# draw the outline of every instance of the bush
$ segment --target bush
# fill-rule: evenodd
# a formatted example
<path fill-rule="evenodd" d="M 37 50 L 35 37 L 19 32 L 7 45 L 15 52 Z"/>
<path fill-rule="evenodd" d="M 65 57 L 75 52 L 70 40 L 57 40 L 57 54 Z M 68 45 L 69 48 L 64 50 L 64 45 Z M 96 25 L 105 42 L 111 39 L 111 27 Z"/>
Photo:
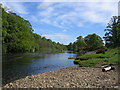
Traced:
<path fill-rule="evenodd" d="M 92 51 L 96 49 L 93 47 L 84 47 L 83 50 L 88 51 Z"/>
<path fill-rule="evenodd" d="M 106 50 L 107 52 L 107 47 L 104 46 L 96 50 L 96 54 L 103 53 L 104 55 Z"/>

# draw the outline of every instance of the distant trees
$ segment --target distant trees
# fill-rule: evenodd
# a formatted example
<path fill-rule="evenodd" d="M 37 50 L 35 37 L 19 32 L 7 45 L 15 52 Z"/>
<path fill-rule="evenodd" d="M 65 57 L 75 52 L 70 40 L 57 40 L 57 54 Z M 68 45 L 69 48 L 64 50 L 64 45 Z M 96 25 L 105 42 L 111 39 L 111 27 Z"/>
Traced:
<path fill-rule="evenodd" d="M 69 43 L 68 47 L 67 45 L 68 50 L 73 50 L 73 44 L 71 43 Z"/>
<path fill-rule="evenodd" d="M 84 49 L 89 50 L 94 50 L 99 47 L 102 47 L 103 46 L 103 42 L 102 38 L 98 35 L 94 34 L 91 34 L 87 35 L 87 36 L 83 38 L 82 36 L 77 37 L 77 40 L 72 44 L 71 42 L 68 46 L 69 50 L 78 51 L 79 52 L 81 50 L 86 50 Z"/>
<path fill-rule="evenodd" d="M 106 44 L 107 47 L 119 47 L 120 45 L 120 16 L 113 16 L 107 26 L 105 30 L 106 34 L 105 32 L 105 37 L 104 37 Z"/>
<path fill-rule="evenodd" d="M 82 36 L 77 37 L 77 40 L 74 42 L 69 44 L 68 46 L 69 50 L 77 51 L 84 50 L 91 50 L 100 49 L 100 48 L 98 47 L 102 47 L 102 48 L 101 49 L 105 49 L 104 48 L 106 49 L 106 47 L 103 47 L 101 46 L 103 46 L 103 42 L 102 38 L 98 35 L 94 34 L 91 34 L 87 35 L 87 36 L 83 38 Z M 120 47 L 120 16 L 113 16 L 107 26 L 105 30 L 105 36 L 103 37 L 105 40 L 105 46 L 110 47 Z"/>
<path fill-rule="evenodd" d="M 103 42 L 102 38 L 98 35 L 94 34 L 90 34 L 88 35 L 84 38 L 84 39 L 87 45 L 87 47 L 93 47 L 91 48 L 99 47 L 103 46 Z"/>
<path fill-rule="evenodd" d="M 86 46 L 87 45 L 83 37 L 81 36 L 77 37 L 77 39 L 76 44 L 79 49 Z"/>
<path fill-rule="evenodd" d="M 49 39 L 44 38 L 46 37 L 41 37 L 40 35 L 33 33 L 32 25 L 31 25 L 29 21 L 24 19 L 15 13 L 11 12 L 6 12 L 3 7 L 2 10 L 2 48 L 3 52 L 9 53 L 10 52 L 26 52 L 43 51 L 43 50 L 50 51 L 54 51 L 52 50 L 57 51 L 57 50 L 60 51 L 65 49 L 67 48 L 63 45 L 59 43 L 56 43 Z"/>
<path fill-rule="evenodd" d="M 68 47 L 69 50 L 78 51 L 76 52 L 83 50 L 96 50 L 96 48 L 98 53 L 107 49 L 106 47 L 101 47 L 103 46 L 103 42 L 102 38 L 98 35 L 94 34 L 91 34 L 87 35 L 87 36 L 83 38 L 82 36 L 77 37 L 77 40 L 74 42 L 69 44 Z M 103 37 L 105 40 L 105 46 L 110 47 L 120 47 L 120 16 L 113 16 L 107 26 L 105 30 L 105 36 Z"/>

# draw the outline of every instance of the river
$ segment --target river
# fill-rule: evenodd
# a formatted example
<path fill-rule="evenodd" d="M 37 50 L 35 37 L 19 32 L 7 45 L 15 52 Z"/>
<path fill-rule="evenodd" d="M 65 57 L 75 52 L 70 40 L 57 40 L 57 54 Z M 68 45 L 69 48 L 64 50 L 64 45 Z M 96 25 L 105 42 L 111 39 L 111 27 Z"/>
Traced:
<path fill-rule="evenodd" d="M 76 54 L 67 52 L 66 50 L 64 53 L 48 53 L 50 54 L 46 53 L 29 53 L 13 54 L 3 54 L 2 61 L 2 78 L 3 84 L 5 84 L 11 81 L 27 76 L 34 75 L 40 73 L 47 72 L 60 69 L 73 66 L 76 66 L 73 62 L 74 59 L 67 59 L 70 57 L 76 57 Z"/>

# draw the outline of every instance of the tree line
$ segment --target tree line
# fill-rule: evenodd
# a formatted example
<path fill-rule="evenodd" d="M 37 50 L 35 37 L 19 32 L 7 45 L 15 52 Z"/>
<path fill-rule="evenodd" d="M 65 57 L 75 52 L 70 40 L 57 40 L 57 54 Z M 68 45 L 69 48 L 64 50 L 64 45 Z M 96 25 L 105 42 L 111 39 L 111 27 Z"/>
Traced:
<path fill-rule="evenodd" d="M 26 20 L 15 13 L 9 11 L 9 13 L 8 11 L 7 13 L 5 9 L 0 6 L 0 8 L 2 8 L 2 49 L 3 53 L 7 53 L 20 52 L 31 52 L 47 50 L 48 51 L 61 51 L 66 49 L 66 47 L 62 44 L 54 42 L 51 40 L 41 36 L 35 33 L 32 32 L 34 31 L 32 27 L 32 26 L 28 20 Z"/>
<path fill-rule="evenodd" d="M 94 32 L 93 34 L 90 34 L 83 38 L 82 36 L 77 37 L 77 40 L 75 42 L 71 43 L 67 46 L 69 48 L 67 49 L 73 51 L 78 52 L 83 50 L 87 50 L 91 51 L 103 46 L 103 44 L 104 44 L 102 39 L 98 34 L 97 36 Z"/>
<path fill-rule="evenodd" d="M 32 26 L 28 20 L 26 20 L 15 13 L 9 11 L 7 13 L 5 9 L 0 6 L 0 8 L 2 8 L 2 51 L 7 53 L 12 52 L 31 52 L 47 50 L 50 51 L 61 51 L 66 49 L 66 46 L 62 44 L 54 42 L 51 40 L 41 36 L 35 33 L 32 32 L 34 31 L 32 27 Z M 100 36 L 93 33 L 94 34 L 90 34 L 84 37 L 82 36 L 77 37 L 77 40 L 74 42 L 67 45 L 68 50 L 75 51 L 79 51 L 77 52 L 84 50 L 95 50 L 99 48 L 104 46 L 103 40 Z M 111 48 L 120 47 L 120 16 L 113 16 L 110 21 L 106 27 L 105 32 L 105 36 L 103 37 L 105 42 L 105 46 L 109 48 Z"/>

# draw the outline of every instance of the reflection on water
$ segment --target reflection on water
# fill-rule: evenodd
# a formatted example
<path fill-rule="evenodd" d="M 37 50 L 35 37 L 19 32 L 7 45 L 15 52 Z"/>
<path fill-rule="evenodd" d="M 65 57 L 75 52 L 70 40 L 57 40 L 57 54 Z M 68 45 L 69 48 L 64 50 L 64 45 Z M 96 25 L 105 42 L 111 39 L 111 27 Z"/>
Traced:
<path fill-rule="evenodd" d="M 40 73 L 47 72 L 60 69 L 63 68 L 73 66 L 75 66 L 73 62 L 74 59 L 68 59 L 68 57 L 76 57 L 76 54 L 72 53 L 65 52 L 63 53 L 48 54 L 42 53 L 30 53 L 16 54 L 12 55 L 14 54 L 9 54 L 3 55 L 2 65 L 3 69 L 2 75 L 3 79 L 3 84 L 12 81 L 10 80 L 14 80 L 28 75 L 32 75 Z"/>

